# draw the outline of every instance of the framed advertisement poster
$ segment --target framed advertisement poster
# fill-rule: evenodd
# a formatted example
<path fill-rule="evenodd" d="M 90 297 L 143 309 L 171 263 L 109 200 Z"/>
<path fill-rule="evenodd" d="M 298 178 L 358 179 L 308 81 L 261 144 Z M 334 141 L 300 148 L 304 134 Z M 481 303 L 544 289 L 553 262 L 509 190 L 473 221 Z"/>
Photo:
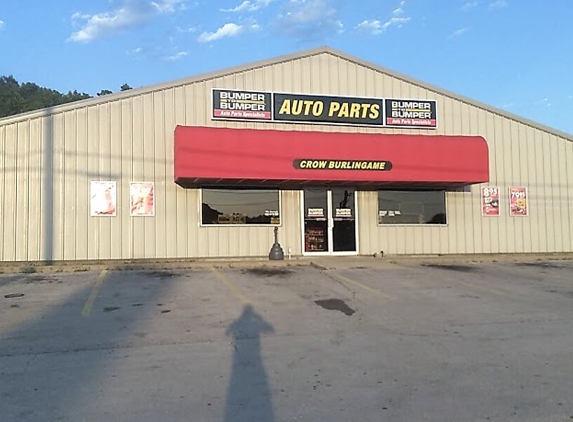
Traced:
<path fill-rule="evenodd" d="M 154 186 L 153 182 L 130 182 L 130 216 L 154 216 Z"/>
<path fill-rule="evenodd" d="M 524 187 L 509 187 L 510 211 L 510 216 L 527 216 L 528 214 L 527 189 Z"/>
<path fill-rule="evenodd" d="M 90 216 L 116 216 L 116 181 L 91 181 L 90 202 Z"/>
<path fill-rule="evenodd" d="M 481 187 L 481 198 L 482 216 L 500 216 L 500 202 L 499 187 Z"/>

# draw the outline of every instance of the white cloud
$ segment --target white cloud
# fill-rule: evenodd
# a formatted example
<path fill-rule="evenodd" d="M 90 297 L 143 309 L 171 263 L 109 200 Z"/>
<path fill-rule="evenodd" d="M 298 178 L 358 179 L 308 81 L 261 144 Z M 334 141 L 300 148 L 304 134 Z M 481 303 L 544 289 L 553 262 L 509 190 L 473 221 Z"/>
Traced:
<path fill-rule="evenodd" d="M 285 35 L 304 40 L 311 40 L 334 34 L 343 32 L 343 24 L 337 17 L 338 11 L 326 0 L 289 0 L 285 5 L 282 12 L 278 17 L 275 23 L 278 30 Z"/>
<path fill-rule="evenodd" d="M 404 16 L 404 11 L 405 1 L 402 1 L 399 8 L 395 9 L 392 13 L 393 16 L 387 21 L 383 23 L 379 20 L 365 20 L 356 26 L 355 29 L 359 31 L 364 31 L 372 33 L 374 35 L 379 35 L 383 33 L 393 26 L 400 28 L 412 18 Z"/>
<path fill-rule="evenodd" d="M 162 0 L 151 2 L 144 0 L 122 0 L 122 6 L 112 11 L 91 15 L 78 13 L 74 13 L 71 18 L 73 23 L 77 25 L 80 21 L 84 21 L 81 29 L 71 35 L 67 40 L 75 42 L 89 42 L 107 35 L 122 31 L 144 23 L 158 15 L 168 13 L 173 13 L 177 5 L 184 5 L 183 0 Z"/>
<path fill-rule="evenodd" d="M 141 54 L 144 50 L 142 47 L 138 47 L 133 50 L 127 52 L 127 55 L 137 55 Z"/>
<path fill-rule="evenodd" d="M 472 1 L 470 2 L 466 2 L 461 8 L 462 11 L 467 11 L 474 8 L 478 5 L 478 2 L 476 1 Z"/>
<path fill-rule="evenodd" d="M 181 51 L 173 55 L 165 57 L 165 60 L 170 61 L 175 61 L 187 56 L 188 56 L 189 53 L 185 51 Z"/>
<path fill-rule="evenodd" d="M 198 29 L 194 27 L 190 27 L 185 29 L 178 27 L 177 26 L 177 31 L 180 33 L 195 33 L 197 30 Z"/>
<path fill-rule="evenodd" d="M 510 5 L 509 4 L 507 1 L 503 0 L 497 0 L 499 1 L 491 2 L 488 6 L 490 10 L 493 10 L 506 8 Z"/>
<path fill-rule="evenodd" d="M 255 30 L 259 29 L 259 25 L 255 23 L 248 25 L 238 25 L 234 23 L 227 23 L 218 29 L 214 32 L 204 32 L 199 36 L 198 41 L 201 42 L 209 42 L 218 40 L 227 37 L 233 37 L 239 35 L 247 30 Z"/>
<path fill-rule="evenodd" d="M 462 28 L 455 31 L 448 37 L 452 38 L 456 38 L 459 37 L 463 35 L 469 31 L 469 28 L 465 27 L 466 28 Z"/>
<path fill-rule="evenodd" d="M 176 11 L 177 7 L 181 10 L 186 10 L 185 0 L 161 0 L 156 2 L 151 2 L 152 6 L 156 8 L 159 13 L 172 13 Z"/>
<path fill-rule="evenodd" d="M 251 1 L 249 0 L 245 0 L 239 5 L 234 8 L 230 9 L 221 9 L 221 11 L 226 12 L 253 12 L 261 8 L 267 7 L 273 0 L 255 0 Z"/>
<path fill-rule="evenodd" d="M 1 29 L 5 26 L 5 22 L 2 20 L 0 20 L 0 29 Z"/>

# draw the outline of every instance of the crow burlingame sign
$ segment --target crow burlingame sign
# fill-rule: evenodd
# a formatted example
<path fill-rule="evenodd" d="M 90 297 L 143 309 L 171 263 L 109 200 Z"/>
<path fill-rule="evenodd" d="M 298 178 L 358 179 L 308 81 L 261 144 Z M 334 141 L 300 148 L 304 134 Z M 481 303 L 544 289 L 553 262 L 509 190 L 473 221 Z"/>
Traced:
<path fill-rule="evenodd" d="M 388 161 L 356 160 L 343 160 L 321 159 L 295 159 L 293 163 L 294 168 L 302 170 L 357 170 L 380 171 L 390 171 L 392 168 L 392 163 Z"/>
<path fill-rule="evenodd" d="M 288 93 L 278 93 L 255 91 L 248 91 L 213 89 L 212 94 L 212 118 L 224 120 L 250 120 L 300 123 L 333 124 L 387 127 L 414 128 L 437 128 L 437 113 L 436 100 L 415 100 L 330 96 Z"/>

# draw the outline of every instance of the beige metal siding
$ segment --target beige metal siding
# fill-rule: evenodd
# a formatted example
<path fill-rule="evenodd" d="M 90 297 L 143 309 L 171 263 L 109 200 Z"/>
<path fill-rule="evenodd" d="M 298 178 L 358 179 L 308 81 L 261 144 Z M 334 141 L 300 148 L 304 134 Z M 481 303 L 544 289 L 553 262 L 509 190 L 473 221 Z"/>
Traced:
<path fill-rule="evenodd" d="M 480 186 L 447 193 L 448 225 L 436 227 L 400 226 L 377 226 L 377 192 L 359 192 L 358 203 L 360 253 L 369 254 L 382 250 L 390 254 L 421 254 L 573 251 L 573 143 L 557 135 L 366 66 L 326 52 L 239 71 L 235 73 L 144 91 L 134 91 L 68 107 L 3 120 L 0 124 L 0 199 L 3 205 L 0 221 L 1 260 L 48 260 L 260 256 L 267 255 L 273 241 L 273 227 L 201 227 L 200 222 L 200 190 L 180 188 L 173 181 L 173 132 L 176 125 L 311 131 L 421 134 L 430 135 L 481 135 L 489 142 L 491 185 L 501 188 L 501 217 L 481 217 Z M 275 123 L 211 121 L 211 88 L 221 88 L 355 96 L 437 99 L 439 126 L 437 130 L 404 129 Z M 281 222 L 279 237 L 286 254 L 291 247 L 294 255 L 302 254 L 300 191 L 282 191 L 281 196 Z M 94 180 L 113 180 L 117 182 L 117 217 L 90 217 L 90 183 Z M 155 182 L 155 217 L 129 217 L 129 184 L 132 180 Z M 511 185 L 528 187 L 529 218 L 509 217 L 508 189 Z"/>

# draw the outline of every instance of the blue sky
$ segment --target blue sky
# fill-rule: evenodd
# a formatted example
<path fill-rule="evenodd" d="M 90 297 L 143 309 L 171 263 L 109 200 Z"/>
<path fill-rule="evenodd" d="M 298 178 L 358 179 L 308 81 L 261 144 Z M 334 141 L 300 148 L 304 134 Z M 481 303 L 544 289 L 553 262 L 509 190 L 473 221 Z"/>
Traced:
<path fill-rule="evenodd" d="M 64 92 L 74 89 L 94 95 L 102 89 L 117 91 L 122 84 L 141 87 L 326 45 L 387 68 L 572 134 L 573 128 L 573 0 L 176 0 L 98 0 L 82 1 L 60 0 L 3 0 L 0 4 L 0 75 L 13 75 L 19 82 L 32 82 Z"/>

